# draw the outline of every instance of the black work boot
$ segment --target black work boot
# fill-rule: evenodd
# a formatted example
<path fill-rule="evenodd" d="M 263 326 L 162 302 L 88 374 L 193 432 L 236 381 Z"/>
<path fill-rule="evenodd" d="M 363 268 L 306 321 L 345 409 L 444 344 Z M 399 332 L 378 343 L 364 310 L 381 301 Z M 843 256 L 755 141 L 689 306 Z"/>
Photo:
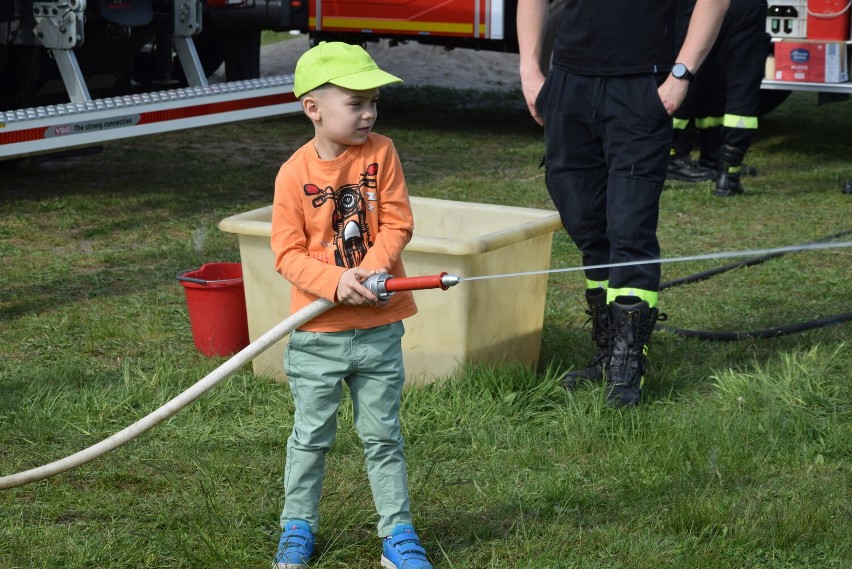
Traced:
<path fill-rule="evenodd" d="M 670 157 L 667 174 L 667 179 L 689 182 L 696 182 L 713 180 L 716 176 L 715 170 L 703 167 L 694 161 L 687 155 L 679 155 L 675 154 Z"/>
<path fill-rule="evenodd" d="M 721 152 L 722 140 L 721 127 L 712 127 L 704 129 L 699 129 L 697 132 L 698 144 L 700 152 L 698 162 L 699 166 L 716 171 L 717 175 L 722 173 L 722 163 Z M 741 166 L 740 176 L 753 177 L 759 175 L 755 167 L 743 163 Z"/>
<path fill-rule="evenodd" d="M 648 303 L 632 296 L 618 296 L 609 306 L 609 321 L 611 356 L 606 366 L 607 404 L 615 407 L 636 406 L 640 401 L 643 382 L 647 363 L 646 350 L 657 320 L 666 320 L 666 315 L 662 314 L 655 308 L 650 308 Z"/>
<path fill-rule="evenodd" d="M 741 166 L 733 166 L 725 165 L 724 169 L 716 181 L 716 185 L 714 191 L 714 195 L 718 197 L 731 197 L 745 193 L 740 180 L 741 172 Z"/>
<path fill-rule="evenodd" d="M 571 370 L 562 377 L 561 382 L 566 389 L 572 390 L 585 384 L 597 382 L 604 383 L 604 364 L 609 356 L 609 346 L 608 313 L 606 299 L 606 290 L 601 288 L 586 289 L 585 297 L 589 307 L 586 312 L 590 317 L 590 321 L 592 325 L 591 338 L 598 349 L 586 368 Z"/>
<path fill-rule="evenodd" d="M 721 172 L 722 164 L 720 153 L 722 142 L 721 125 L 712 127 L 697 129 L 697 136 L 699 151 L 699 157 L 698 164 L 703 167 L 713 170 L 717 175 Z"/>
<path fill-rule="evenodd" d="M 723 145 L 721 151 L 722 165 L 722 170 L 717 180 L 714 195 L 718 197 L 728 197 L 743 194 L 744 192 L 740 179 L 742 164 L 745 152 L 740 149 L 727 145 Z"/>

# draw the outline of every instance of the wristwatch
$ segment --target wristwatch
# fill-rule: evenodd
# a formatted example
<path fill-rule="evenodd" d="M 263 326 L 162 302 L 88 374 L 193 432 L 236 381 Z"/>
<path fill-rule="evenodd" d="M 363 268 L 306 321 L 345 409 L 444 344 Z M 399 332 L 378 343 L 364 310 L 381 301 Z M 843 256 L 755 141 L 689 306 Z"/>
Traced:
<path fill-rule="evenodd" d="M 671 69 L 671 73 L 675 78 L 680 79 L 684 79 L 690 82 L 694 79 L 694 75 L 690 72 L 686 65 L 682 63 L 675 63 Z"/>

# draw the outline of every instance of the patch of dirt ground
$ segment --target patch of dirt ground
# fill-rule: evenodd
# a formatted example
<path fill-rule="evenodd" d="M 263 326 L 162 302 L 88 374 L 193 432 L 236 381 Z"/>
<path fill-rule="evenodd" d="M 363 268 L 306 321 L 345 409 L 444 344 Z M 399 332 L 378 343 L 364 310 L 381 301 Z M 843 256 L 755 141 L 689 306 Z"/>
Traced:
<path fill-rule="evenodd" d="M 459 49 L 447 50 L 440 46 L 423 45 L 413 41 L 393 46 L 386 40 L 368 43 L 366 49 L 382 69 L 403 79 L 405 86 L 433 86 L 451 88 L 506 91 L 520 89 L 517 54 Z M 310 48 L 308 35 L 300 35 L 291 39 L 263 47 L 261 53 L 261 75 L 266 76 L 293 74 L 297 59 Z"/>

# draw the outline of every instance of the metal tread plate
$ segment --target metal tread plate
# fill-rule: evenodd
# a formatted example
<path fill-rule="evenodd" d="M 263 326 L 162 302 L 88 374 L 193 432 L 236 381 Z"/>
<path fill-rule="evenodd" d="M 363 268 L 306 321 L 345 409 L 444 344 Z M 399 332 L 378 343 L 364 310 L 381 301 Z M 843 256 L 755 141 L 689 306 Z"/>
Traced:
<path fill-rule="evenodd" d="M 270 116 L 296 113 L 300 111 L 300 105 L 293 93 L 293 75 L 283 75 L 249 80 L 99 99 L 85 102 L 63 104 L 0 112 L 0 158 L 16 156 L 105 142 L 111 140 Z"/>

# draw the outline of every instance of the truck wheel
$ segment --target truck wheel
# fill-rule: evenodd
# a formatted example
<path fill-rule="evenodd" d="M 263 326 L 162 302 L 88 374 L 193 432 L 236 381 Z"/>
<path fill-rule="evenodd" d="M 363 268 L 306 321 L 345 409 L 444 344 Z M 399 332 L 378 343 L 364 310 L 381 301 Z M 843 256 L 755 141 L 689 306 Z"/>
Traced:
<path fill-rule="evenodd" d="M 763 116 L 774 110 L 784 102 L 790 95 L 792 91 L 780 90 L 774 90 L 762 89 L 760 95 L 760 99 L 758 111 L 758 116 Z"/>
<path fill-rule="evenodd" d="M 226 42 L 227 36 L 222 31 L 215 29 L 204 28 L 201 34 L 193 37 L 193 42 L 195 46 L 205 77 L 209 77 L 219 69 L 226 60 Z M 187 84 L 186 77 L 182 67 L 178 58 L 174 56 L 174 70 L 173 74 L 177 80 L 179 80 L 183 86 Z"/>
<path fill-rule="evenodd" d="M 193 38 L 196 48 L 205 76 L 209 77 L 211 75 L 221 67 L 225 60 L 226 51 L 223 45 L 223 38 L 217 34 L 213 33 L 206 35 L 206 30 L 199 35 Z M 179 68 L 179 62 L 176 57 L 175 65 Z"/>
<path fill-rule="evenodd" d="M 243 30 L 230 32 L 226 38 L 225 47 L 225 69 L 227 81 L 255 79 L 260 77 L 260 62 L 261 30 Z"/>
<path fill-rule="evenodd" d="M 261 34 L 260 30 L 238 30 L 216 29 L 211 26 L 194 39 L 196 47 L 205 75 L 209 77 L 224 63 L 226 82 L 260 78 L 260 54 Z M 176 69 L 181 80 L 185 79 L 179 65 L 176 61 Z"/>
<path fill-rule="evenodd" d="M 162 87 L 172 82 L 186 87 L 187 81 L 178 57 L 172 51 L 170 38 L 160 36 L 150 42 L 148 46 L 134 56 L 132 79 L 139 84 L 147 86 L 158 84 Z M 209 29 L 205 27 L 202 33 L 192 38 L 205 77 L 209 77 L 220 68 L 225 61 L 226 50 L 225 43 L 227 37 L 226 33 L 213 28 Z M 158 54 L 158 47 L 166 50 L 165 54 Z M 161 59 L 165 58 L 165 64 Z"/>
<path fill-rule="evenodd" d="M 4 45 L 0 45 L 0 111 L 13 108 L 14 104 L 15 95 L 17 91 L 17 82 L 13 75 L 6 67 L 8 48 Z"/>

